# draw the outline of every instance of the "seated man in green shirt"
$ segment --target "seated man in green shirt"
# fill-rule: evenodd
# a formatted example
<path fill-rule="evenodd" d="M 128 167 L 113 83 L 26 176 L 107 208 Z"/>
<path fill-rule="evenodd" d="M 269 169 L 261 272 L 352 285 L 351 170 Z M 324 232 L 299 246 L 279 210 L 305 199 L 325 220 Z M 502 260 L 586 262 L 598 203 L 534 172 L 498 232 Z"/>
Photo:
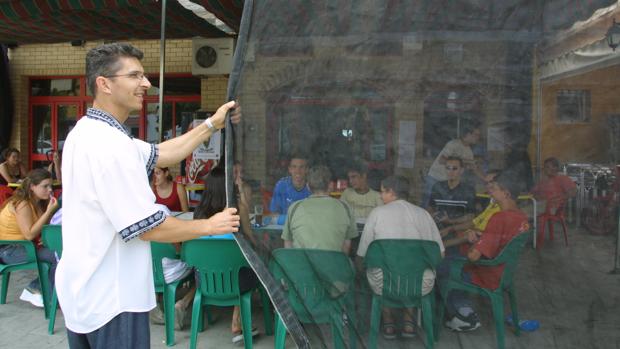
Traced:
<path fill-rule="evenodd" d="M 310 169 L 307 178 L 310 189 L 313 194 L 308 198 L 295 202 L 289 207 L 286 221 L 283 228 L 282 238 L 286 248 L 304 248 L 339 251 L 349 255 L 352 239 L 358 236 L 355 218 L 349 206 L 345 203 L 329 196 L 328 191 L 331 174 L 327 166 L 317 166 Z"/>

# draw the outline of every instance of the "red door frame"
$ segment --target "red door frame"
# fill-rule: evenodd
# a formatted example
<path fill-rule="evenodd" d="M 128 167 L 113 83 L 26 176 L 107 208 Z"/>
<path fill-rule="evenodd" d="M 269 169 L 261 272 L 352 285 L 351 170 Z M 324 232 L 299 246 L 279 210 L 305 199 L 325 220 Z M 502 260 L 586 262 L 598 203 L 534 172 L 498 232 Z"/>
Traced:
<path fill-rule="evenodd" d="M 56 106 L 66 104 L 77 104 L 78 108 L 78 120 L 85 114 L 88 103 L 92 103 L 93 97 L 87 94 L 86 77 L 73 75 L 62 75 L 60 76 L 29 76 L 28 91 L 29 98 L 28 105 L 28 163 L 31 168 L 34 161 L 47 161 L 45 154 L 34 153 L 33 143 L 33 121 L 32 108 L 36 105 L 50 105 L 51 109 L 51 128 L 52 138 L 51 140 L 53 149 L 57 151 L 57 137 L 58 131 Z M 80 79 L 80 89 L 77 96 L 31 96 L 32 86 L 32 80 L 39 80 L 42 79 Z M 173 105 L 172 115 L 173 119 L 173 125 L 176 125 L 176 102 L 196 102 L 200 103 L 201 99 L 200 93 L 196 95 L 178 95 L 164 96 L 164 102 L 171 102 Z M 142 110 L 140 111 L 139 132 L 139 138 L 144 139 L 146 131 L 146 107 L 147 103 L 158 102 L 158 95 L 150 95 L 145 97 Z M 175 78 L 191 77 L 192 75 L 188 73 L 174 73 L 164 75 L 168 78 Z M 151 79 L 159 79 L 159 75 L 151 75 Z M 177 131 L 173 128 L 173 134 Z"/>

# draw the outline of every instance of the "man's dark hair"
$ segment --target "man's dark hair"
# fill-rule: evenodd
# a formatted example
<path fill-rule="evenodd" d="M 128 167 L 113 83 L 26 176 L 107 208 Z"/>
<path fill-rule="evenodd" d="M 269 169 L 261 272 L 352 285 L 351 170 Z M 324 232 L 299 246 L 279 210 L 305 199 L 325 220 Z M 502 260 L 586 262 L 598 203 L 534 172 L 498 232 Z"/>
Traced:
<path fill-rule="evenodd" d="M 305 160 L 307 165 L 309 161 L 308 156 L 304 155 L 306 154 L 298 153 L 294 153 L 290 155 L 289 160 L 289 164 L 294 159 L 298 159 Z"/>
<path fill-rule="evenodd" d="M 392 175 L 382 180 L 381 185 L 386 189 L 392 190 L 396 194 L 397 198 L 407 200 L 409 195 L 409 181 L 405 177 L 401 176 L 396 176 Z"/>
<path fill-rule="evenodd" d="M 509 172 L 503 172 L 495 177 L 494 181 L 498 184 L 500 188 L 509 192 L 513 200 L 517 200 L 520 193 L 520 186 L 518 182 L 515 177 L 509 174 Z"/>
<path fill-rule="evenodd" d="M 550 163 L 552 165 L 556 168 L 560 169 L 560 161 L 555 157 L 550 157 L 544 160 L 544 164 Z"/>
<path fill-rule="evenodd" d="M 328 167 L 323 165 L 320 165 L 310 168 L 307 177 L 308 186 L 312 192 L 320 191 L 324 191 L 328 189 L 331 178 L 331 173 Z"/>
<path fill-rule="evenodd" d="M 107 76 L 116 74 L 120 69 L 119 58 L 126 57 L 135 58 L 139 60 L 143 59 L 143 52 L 127 43 L 110 43 L 98 46 L 90 50 L 86 56 L 86 72 L 87 86 L 94 97 L 96 94 L 96 78 L 100 76 Z"/>
<path fill-rule="evenodd" d="M 458 161 L 459 163 L 459 167 L 462 168 L 464 167 L 464 164 L 462 158 L 455 156 L 450 156 L 446 158 L 446 164 L 449 161 Z"/>
<path fill-rule="evenodd" d="M 467 121 L 462 123 L 461 128 L 461 138 L 462 138 L 478 129 L 480 129 L 480 123 L 475 121 Z"/>
<path fill-rule="evenodd" d="M 347 167 L 347 172 L 356 172 L 360 174 L 361 175 L 367 174 L 368 172 L 368 166 L 365 162 L 361 161 L 356 161 L 349 163 Z"/>

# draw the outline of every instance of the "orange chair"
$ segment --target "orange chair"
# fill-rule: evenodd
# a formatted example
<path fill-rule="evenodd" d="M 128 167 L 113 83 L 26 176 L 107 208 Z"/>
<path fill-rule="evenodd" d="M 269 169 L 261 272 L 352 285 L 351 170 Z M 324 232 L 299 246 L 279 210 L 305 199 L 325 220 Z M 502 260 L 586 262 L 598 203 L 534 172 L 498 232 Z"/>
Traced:
<path fill-rule="evenodd" d="M 565 206 L 566 202 L 562 202 L 557 208 L 555 214 L 551 214 L 549 204 L 544 213 L 538 216 L 537 246 L 542 247 L 544 241 L 545 227 L 548 223 L 549 227 L 549 239 L 552 240 L 554 239 L 554 226 L 556 222 L 560 222 L 562 225 L 565 241 L 566 246 L 568 246 L 567 231 L 565 216 Z"/>

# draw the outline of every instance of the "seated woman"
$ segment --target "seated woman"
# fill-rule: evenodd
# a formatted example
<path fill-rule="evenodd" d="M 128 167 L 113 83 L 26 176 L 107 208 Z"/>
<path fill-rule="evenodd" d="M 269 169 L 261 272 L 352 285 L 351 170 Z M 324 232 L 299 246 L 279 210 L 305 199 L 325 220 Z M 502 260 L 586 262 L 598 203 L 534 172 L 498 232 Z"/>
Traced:
<path fill-rule="evenodd" d="M 20 156 L 20 152 L 15 148 L 8 148 L 3 151 L 2 155 L 5 162 L 0 163 L 0 185 L 5 185 L 9 183 L 15 183 L 22 179 L 26 172 L 25 168 L 21 162 Z"/>
<path fill-rule="evenodd" d="M 188 212 L 188 203 L 187 196 L 184 185 L 172 180 L 172 177 L 168 168 L 161 168 L 157 167 L 154 169 L 153 180 L 153 191 L 156 197 L 156 203 L 167 206 L 170 211 L 184 212 Z"/>
<path fill-rule="evenodd" d="M 15 190 L 13 195 L 6 201 L 0 212 L 0 240 L 38 240 L 44 225 L 49 223 L 52 216 L 58 207 L 58 202 L 52 195 L 52 182 L 51 175 L 46 169 L 34 169 L 24 179 L 21 186 Z M 3 263 L 12 264 L 24 262 L 27 257 L 25 248 L 21 245 L 0 245 L 0 259 Z M 22 293 L 20 299 L 27 301 L 38 307 L 44 307 L 38 279 L 34 279 Z M 50 285 L 52 285 L 57 261 L 53 252 L 37 243 L 37 255 L 40 261 L 51 263 L 50 278 Z"/>
<path fill-rule="evenodd" d="M 225 172 L 223 166 L 218 166 L 211 171 L 205 178 L 205 187 L 200 204 L 196 209 L 194 216 L 195 219 L 207 218 L 217 213 L 226 207 Z M 256 243 L 250 225 L 248 204 L 248 200 L 245 196 L 243 188 L 243 183 L 239 176 L 235 184 L 235 194 L 237 195 L 239 212 L 241 220 L 241 228 L 246 238 L 256 247 Z M 258 284 L 258 279 L 252 270 L 248 268 L 242 268 L 239 273 L 239 288 L 242 293 L 248 290 L 255 288 Z M 243 340 L 239 306 L 235 306 L 233 312 L 231 327 L 231 331 L 233 335 L 233 344 Z M 252 335 L 257 335 L 258 331 L 253 328 Z M 194 298 L 187 299 L 188 303 Z"/>

